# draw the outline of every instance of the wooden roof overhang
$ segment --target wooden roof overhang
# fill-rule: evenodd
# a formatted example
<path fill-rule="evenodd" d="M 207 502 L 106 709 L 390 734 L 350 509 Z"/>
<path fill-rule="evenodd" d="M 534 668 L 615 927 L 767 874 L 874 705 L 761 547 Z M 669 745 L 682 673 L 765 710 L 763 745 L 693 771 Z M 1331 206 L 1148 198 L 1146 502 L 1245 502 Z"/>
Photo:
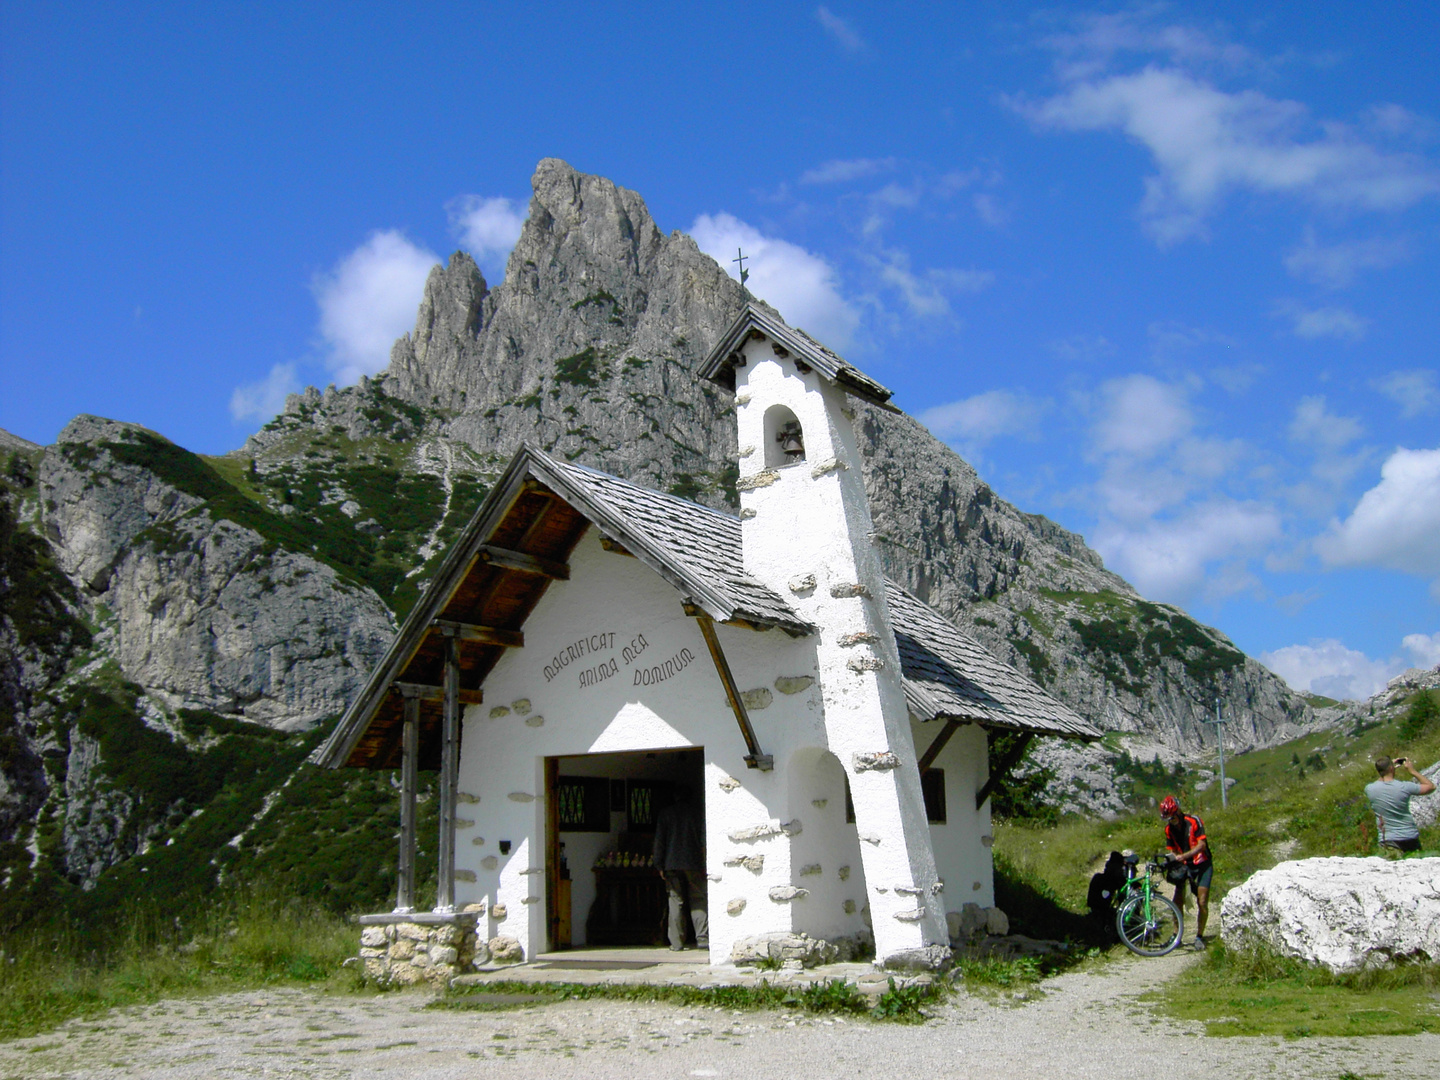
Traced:
<path fill-rule="evenodd" d="M 523 455 L 519 455 L 438 569 L 431 584 L 401 628 L 393 645 L 329 740 L 315 753 L 318 764 L 384 769 L 400 767 L 404 700 L 409 695 L 419 698 L 419 768 L 433 770 L 440 768 L 444 673 L 448 638 L 458 641 L 460 704 L 480 704 L 482 682 L 507 648 L 523 647 L 523 623 L 553 581 L 568 579 L 568 556 L 591 523 L 524 467 Z"/>

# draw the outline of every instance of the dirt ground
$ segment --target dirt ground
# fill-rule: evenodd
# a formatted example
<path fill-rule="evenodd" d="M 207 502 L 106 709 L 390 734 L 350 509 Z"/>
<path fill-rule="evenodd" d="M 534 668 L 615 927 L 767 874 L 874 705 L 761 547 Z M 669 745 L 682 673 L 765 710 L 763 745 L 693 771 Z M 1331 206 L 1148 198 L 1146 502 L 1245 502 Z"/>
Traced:
<path fill-rule="evenodd" d="M 780 1012 L 753 1012 L 607 1001 L 566 1001 L 484 1013 L 429 1009 L 423 992 L 354 997 L 289 989 L 167 1001 L 69 1024 L 47 1035 L 0 1044 L 0 1077 L 49 1078 L 382 1078 L 393 1080 L 491 1077 L 649 1080 L 662 1077 L 777 1078 L 792 1080 L 839 1077 L 1076 1078 L 1296 1078 L 1334 1080 L 1349 1076 L 1417 1075 L 1440 1055 L 1440 1035 L 1351 1039 L 1208 1038 L 1197 1027 L 1156 1018 L 1135 999 L 1191 960 L 1180 955 L 1154 960 L 1128 958 L 1051 979 L 1028 1001 L 961 995 L 925 1025 L 909 1026 Z"/>

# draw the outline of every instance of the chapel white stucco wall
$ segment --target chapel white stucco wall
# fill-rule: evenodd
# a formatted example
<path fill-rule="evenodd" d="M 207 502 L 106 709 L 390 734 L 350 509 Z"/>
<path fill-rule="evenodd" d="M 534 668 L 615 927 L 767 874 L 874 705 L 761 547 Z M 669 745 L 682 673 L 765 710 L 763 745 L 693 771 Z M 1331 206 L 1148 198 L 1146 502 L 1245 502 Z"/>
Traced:
<path fill-rule="evenodd" d="M 593 528 L 570 556 L 571 580 L 553 583 L 525 625 L 525 647 L 509 651 L 485 680 L 485 704 L 465 709 L 459 775 L 461 827 L 457 834 L 457 904 L 486 904 L 482 933 L 516 937 L 529 957 L 546 947 L 544 884 L 544 758 L 553 756 L 702 746 L 705 753 L 704 775 L 712 962 L 725 962 L 736 939 L 822 923 L 836 933 L 863 933 L 864 875 L 859 872 L 854 826 L 844 827 L 843 790 L 822 809 L 790 782 L 795 761 L 813 766 L 827 739 L 816 666 L 816 639 L 723 626 L 716 630 L 741 690 L 764 690 L 771 700 L 750 712 L 762 749 L 776 758 L 773 772 L 746 769 L 743 741 L 695 620 L 684 615 L 676 590 L 637 559 L 604 551 Z M 800 881 L 790 848 L 808 833 L 831 837 L 811 858 L 836 880 L 823 899 L 839 910 L 812 916 L 820 896 L 787 896 L 785 888 Z M 572 878 L 590 873 L 590 866 L 571 859 Z M 636 671 L 655 673 L 650 685 L 636 685 Z M 588 911 L 575 907 L 572 921 L 582 927 Z M 555 662 L 580 641 L 575 659 Z M 502 838 L 514 846 L 507 857 L 497 850 Z M 838 868 L 849 865 L 853 875 L 841 883 Z M 843 910 L 846 897 L 854 901 L 854 912 Z"/>

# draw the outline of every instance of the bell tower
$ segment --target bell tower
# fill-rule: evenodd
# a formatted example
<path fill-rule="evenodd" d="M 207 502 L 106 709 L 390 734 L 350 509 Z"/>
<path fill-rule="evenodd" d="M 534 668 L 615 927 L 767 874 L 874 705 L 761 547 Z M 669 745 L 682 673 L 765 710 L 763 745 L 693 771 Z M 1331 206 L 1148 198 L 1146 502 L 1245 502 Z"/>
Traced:
<path fill-rule="evenodd" d="M 853 422 L 852 396 L 887 409 L 890 392 L 801 331 L 791 328 L 771 311 L 751 303 L 708 357 L 700 374 L 733 391 L 737 421 L 744 571 L 771 588 L 818 630 L 816 649 L 828 747 L 846 769 L 855 810 L 878 960 L 932 966 L 949 956 L 948 937 L 895 640 L 889 623 L 883 570 L 875 545 Z"/>

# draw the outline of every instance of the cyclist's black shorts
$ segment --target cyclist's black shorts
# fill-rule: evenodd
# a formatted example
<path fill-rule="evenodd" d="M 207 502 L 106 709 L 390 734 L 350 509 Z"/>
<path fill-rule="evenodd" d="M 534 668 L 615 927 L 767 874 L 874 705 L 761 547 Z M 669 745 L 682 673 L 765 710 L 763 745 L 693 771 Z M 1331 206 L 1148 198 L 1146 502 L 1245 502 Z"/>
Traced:
<path fill-rule="evenodd" d="M 1208 860 L 1204 863 L 1199 865 L 1187 865 L 1187 875 L 1192 891 L 1197 891 L 1201 888 L 1210 888 L 1213 875 L 1213 862 Z"/>
<path fill-rule="evenodd" d="M 1410 852 L 1419 851 L 1421 846 L 1419 837 L 1412 838 L 1381 841 L 1381 846 L 1391 848 L 1403 852 Z"/>

